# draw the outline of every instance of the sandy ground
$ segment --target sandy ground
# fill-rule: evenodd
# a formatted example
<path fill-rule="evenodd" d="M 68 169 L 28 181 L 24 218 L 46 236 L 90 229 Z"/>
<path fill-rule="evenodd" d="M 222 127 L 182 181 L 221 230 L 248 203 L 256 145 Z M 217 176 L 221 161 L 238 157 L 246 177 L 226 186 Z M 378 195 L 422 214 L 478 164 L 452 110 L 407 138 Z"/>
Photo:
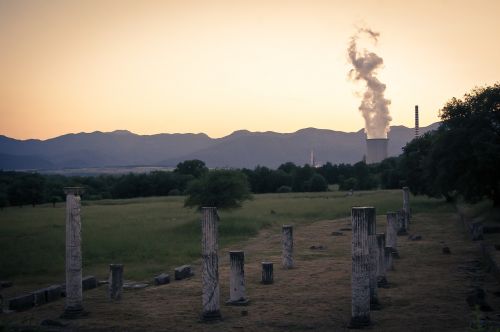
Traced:
<path fill-rule="evenodd" d="M 201 284 L 199 262 L 193 265 L 196 275 L 188 280 L 174 281 L 166 285 L 125 292 L 121 302 L 111 304 L 107 299 L 107 286 L 84 292 L 84 307 L 90 313 L 87 318 L 71 321 L 58 319 L 64 308 L 64 299 L 23 312 L 0 315 L 4 322 L 26 325 L 38 325 L 43 319 L 53 319 L 68 324 L 64 329 L 53 328 L 57 331 L 309 331 L 346 331 L 351 312 L 350 286 L 351 256 L 351 231 L 343 231 L 344 236 L 331 236 L 332 232 L 350 226 L 350 219 L 341 219 L 332 221 L 321 221 L 294 228 L 295 252 L 295 268 L 291 270 L 280 269 L 281 231 L 275 228 L 263 230 L 256 238 L 248 240 L 239 247 L 228 248 L 220 252 L 220 264 L 221 304 L 229 298 L 228 262 L 228 251 L 244 249 L 246 256 L 246 278 L 247 294 L 251 302 L 247 307 L 221 306 L 223 320 L 215 323 L 203 323 L 198 320 L 201 309 Z M 419 214 L 413 217 L 410 233 L 419 234 L 424 238 L 420 241 L 409 241 L 406 236 L 397 237 L 401 259 L 395 261 L 395 270 L 387 273 L 391 288 L 377 290 L 383 309 L 371 313 L 372 325 L 367 330 L 380 331 L 468 331 L 472 312 L 465 300 L 474 282 L 481 282 L 487 286 L 487 299 L 492 307 L 500 309 L 500 299 L 492 295 L 498 285 L 490 276 L 479 271 L 470 272 L 470 267 L 478 264 L 480 254 L 477 243 L 469 241 L 458 218 L 453 214 Z M 260 264 L 263 260 L 275 262 L 275 282 L 271 285 L 260 285 Z M 383 232 L 385 228 L 384 217 L 378 216 L 378 232 Z M 324 245 L 326 250 L 310 250 L 311 245 Z M 441 252 L 444 245 L 451 249 L 451 255 L 445 255 Z"/>

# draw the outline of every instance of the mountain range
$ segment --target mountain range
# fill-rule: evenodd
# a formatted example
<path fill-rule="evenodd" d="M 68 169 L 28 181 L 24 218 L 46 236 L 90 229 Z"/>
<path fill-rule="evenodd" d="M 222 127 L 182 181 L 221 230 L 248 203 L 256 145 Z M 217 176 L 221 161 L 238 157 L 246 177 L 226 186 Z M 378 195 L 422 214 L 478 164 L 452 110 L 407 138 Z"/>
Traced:
<path fill-rule="evenodd" d="M 118 130 L 111 132 L 100 132 L 69 134 L 46 140 L 31 139 L 19 140 L 0 135 L 0 169 L 9 170 L 48 170 L 72 168 L 126 166 L 173 166 L 182 161 L 192 159 L 204 160 L 208 167 L 220 167 L 251 168 L 260 165 L 274 168 L 285 162 L 290 161 L 302 165 L 309 162 L 311 150 L 314 150 L 315 159 L 319 162 L 346 163 L 354 163 L 362 160 L 366 150 L 364 129 L 354 132 L 345 132 L 312 128 L 305 128 L 292 133 L 236 131 L 229 135 L 221 138 L 211 138 L 205 134 L 172 134 L 138 135 L 125 130 Z M 414 137 L 414 129 L 401 126 L 392 126 L 389 135 L 388 156 L 398 156 L 402 151 L 402 147 Z M 437 128 L 440 123 L 435 123 L 427 127 L 420 128 L 420 134 Z"/>

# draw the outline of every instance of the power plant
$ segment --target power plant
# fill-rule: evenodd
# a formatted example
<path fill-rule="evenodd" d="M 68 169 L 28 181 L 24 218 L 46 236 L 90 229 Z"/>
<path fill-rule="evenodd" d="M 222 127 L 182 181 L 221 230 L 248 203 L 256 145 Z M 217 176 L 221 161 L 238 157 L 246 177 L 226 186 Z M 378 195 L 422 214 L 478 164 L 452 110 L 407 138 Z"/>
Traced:
<path fill-rule="evenodd" d="M 378 163 L 382 161 L 388 157 L 388 138 L 375 138 L 366 140 L 367 148 L 366 163 L 369 164 Z"/>

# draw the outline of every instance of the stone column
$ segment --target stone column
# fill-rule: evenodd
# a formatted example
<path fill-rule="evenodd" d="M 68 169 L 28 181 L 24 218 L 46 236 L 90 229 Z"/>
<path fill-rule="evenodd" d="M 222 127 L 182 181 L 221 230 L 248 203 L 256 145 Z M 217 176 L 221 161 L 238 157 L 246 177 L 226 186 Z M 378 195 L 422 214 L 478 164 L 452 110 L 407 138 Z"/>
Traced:
<path fill-rule="evenodd" d="M 409 188 L 407 187 L 403 187 L 403 209 L 407 228 L 410 222 L 410 195 Z"/>
<path fill-rule="evenodd" d="M 291 225 L 283 225 L 282 228 L 282 244 L 283 248 L 282 257 L 282 262 L 283 268 L 288 269 L 292 269 L 294 265 L 293 258 L 293 226 Z"/>
<path fill-rule="evenodd" d="M 262 276 L 261 283 L 264 284 L 272 284 L 273 282 L 273 263 L 271 262 L 262 262 Z"/>
<path fill-rule="evenodd" d="M 244 262 L 244 251 L 229 251 L 230 261 L 230 299 L 225 303 L 232 305 L 246 305 L 250 301 L 246 298 L 245 289 Z"/>
<path fill-rule="evenodd" d="M 221 318 L 220 309 L 219 272 L 218 274 L 218 222 L 219 218 L 215 207 L 201 207 L 202 217 L 201 224 L 202 222 L 202 319 L 206 321 L 217 320 Z"/>
<path fill-rule="evenodd" d="M 392 254 L 396 256 L 398 256 L 397 247 L 397 235 L 399 230 L 399 226 L 398 213 L 394 212 L 387 212 L 387 216 L 386 237 L 386 246 L 391 248 L 392 250 Z"/>
<path fill-rule="evenodd" d="M 385 256 L 385 235 L 386 234 L 382 233 L 376 235 L 377 245 L 377 286 L 380 287 L 386 287 L 387 285 L 386 273 Z"/>
<path fill-rule="evenodd" d="M 110 264 L 109 289 L 108 287 L 109 295 L 109 300 L 121 300 L 123 287 L 123 264 Z"/>
<path fill-rule="evenodd" d="M 363 207 L 352 207 L 352 274 L 351 278 L 352 284 L 352 312 L 350 326 L 354 328 L 359 327 L 370 325 L 370 281 L 369 276 L 370 262 L 368 237 L 369 219 L 372 212 L 373 208 Z"/>
<path fill-rule="evenodd" d="M 379 308 L 378 294 L 377 289 L 377 270 L 378 252 L 376 234 L 376 215 L 375 208 L 370 208 L 367 213 L 368 219 L 368 233 L 369 251 L 370 263 L 369 268 L 370 290 L 370 299 L 371 309 L 375 310 Z"/>
<path fill-rule="evenodd" d="M 65 308 L 62 317 L 70 319 L 81 317 L 84 313 L 83 306 L 82 273 L 81 231 L 81 224 L 80 211 L 81 207 L 80 200 L 80 195 L 83 193 L 84 189 L 80 187 L 65 187 L 64 191 L 66 195 L 66 281 L 66 293 Z"/>
<path fill-rule="evenodd" d="M 393 270 L 393 250 L 391 247 L 387 247 L 387 245 L 384 249 L 385 261 L 386 271 L 391 270 Z"/>
<path fill-rule="evenodd" d="M 398 226 L 397 236 L 398 235 L 407 235 L 407 219 L 403 210 L 401 210 L 397 212 Z"/>

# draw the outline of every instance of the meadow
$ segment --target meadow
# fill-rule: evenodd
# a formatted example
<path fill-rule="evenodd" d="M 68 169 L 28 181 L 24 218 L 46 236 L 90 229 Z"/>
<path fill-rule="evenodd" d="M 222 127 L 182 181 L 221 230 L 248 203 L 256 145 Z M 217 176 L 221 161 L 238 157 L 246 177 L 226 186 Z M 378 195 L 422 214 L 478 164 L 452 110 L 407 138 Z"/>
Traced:
<path fill-rule="evenodd" d="M 183 207 L 184 197 L 160 197 L 117 200 L 86 201 L 83 195 L 82 208 L 82 238 L 84 274 L 106 278 L 109 263 L 124 263 L 127 278 L 137 280 L 150 280 L 155 274 L 166 271 L 172 271 L 175 266 L 192 262 L 200 258 L 200 225 L 199 214 L 196 210 Z M 221 248 L 234 247 L 255 236 L 264 228 L 278 228 L 283 224 L 292 224 L 298 227 L 317 221 L 349 217 L 351 206 L 375 206 L 379 215 L 383 215 L 387 211 L 401 209 L 402 192 L 398 190 L 355 192 L 352 197 L 343 192 L 271 194 L 254 195 L 253 200 L 245 202 L 242 208 L 218 212 L 221 219 L 219 229 Z M 65 203 L 58 203 L 54 208 L 51 204 L 37 206 L 13 207 L 0 210 L 0 279 L 11 279 L 19 285 L 55 283 L 64 280 L 65 234 Z M 412 213 L 429 212 L 452 212 L 454 207 L 440 200 L 411 196 Z"/>

